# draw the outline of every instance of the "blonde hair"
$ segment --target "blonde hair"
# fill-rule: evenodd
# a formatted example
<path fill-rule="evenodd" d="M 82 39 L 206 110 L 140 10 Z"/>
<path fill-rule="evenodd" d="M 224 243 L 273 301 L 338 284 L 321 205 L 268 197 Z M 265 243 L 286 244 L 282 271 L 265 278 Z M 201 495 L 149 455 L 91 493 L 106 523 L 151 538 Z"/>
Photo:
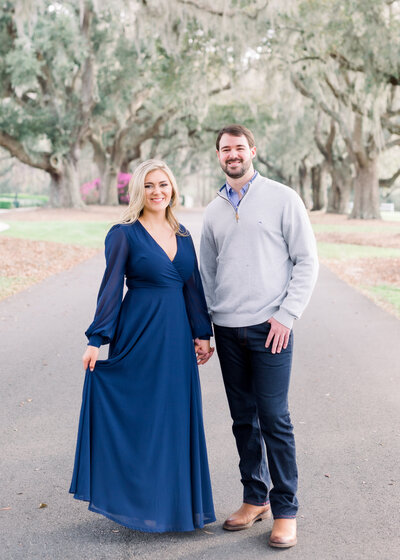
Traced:
<path fill-rule="evenodd" d="M 148 174 L 155 170 L 161 170 L 167 175 L 172 187 L 172 194 L 170 203 L 166 210 L 166 218 L 175 234 L 181 235 L 185 235 L 178 221 L 174 215 L 173 209 L 177 207 L 179 200 L 179 195 L 176 180 L 172 172 L 165 162 L 153 159 L 149 159 L 141 163 L 135 170 L 129 182 L 129 194 L 130 200 L 128 206 L 122 215 L 120 223 L 128 224 L 137 221 L 142 214 L 145 203 L 145 179 Z"/>

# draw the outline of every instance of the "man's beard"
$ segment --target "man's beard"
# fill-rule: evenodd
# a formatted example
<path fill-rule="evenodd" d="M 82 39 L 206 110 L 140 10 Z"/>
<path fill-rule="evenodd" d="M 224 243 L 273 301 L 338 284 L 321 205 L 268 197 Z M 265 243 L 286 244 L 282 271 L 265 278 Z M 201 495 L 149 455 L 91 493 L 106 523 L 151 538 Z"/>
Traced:
<path fill-rule="evenodd" d="M 223 170 L 227 176 L 233 179 L 237 179 L 243 177 L 247 172 L 250 167 L 251 163 L 251 159 L 248 159 L 250 160 L 244 162 L 239 160 L 231 160 L 224 165 L 220 164 Z M 238 168 L 235 170 L 230 170 L 229 168 L 229 164 L 233 161 L 237 161 L 242 164 L 240 168 Z"/>

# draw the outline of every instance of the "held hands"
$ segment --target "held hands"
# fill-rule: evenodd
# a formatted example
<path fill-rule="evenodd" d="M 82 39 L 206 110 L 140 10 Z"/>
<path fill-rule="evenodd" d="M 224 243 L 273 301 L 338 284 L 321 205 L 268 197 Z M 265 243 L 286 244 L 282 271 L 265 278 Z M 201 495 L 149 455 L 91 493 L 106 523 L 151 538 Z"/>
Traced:
<path fill-rule="evenodd" d="M 99 354 L 99 348 L 92 346 L 88 345 L 86 350 L 82 358 L 84 369 L 86 373 L 88 366 L 91 372 L 94 368 Z"/>
<path fill-rule="evenodd" d="M 195 349 L 197 360 L 197 365 L 202 365 L 206 363 L 212 355 L 214 351 L 214 348 L 210 346 L 209 340 L 202 340 L 197 337 L 194 341 Z"/>
<path fill-rule="evenodd" d="M 195 339 L 194 343 L 195 345 L 195 350 L 197 358 L 197 363 L 201 365 L 205 364 L 213 354 L 214 348 L 210 346 L 210 342 L 207 340 Z M 85 372 L 89 366 L 90 371 L 93 371 L 99 354 L 99 348 L 89 345 L 86 350 L 82 358 L 84 369 Z"/>
<path fill-rule="evenodd" d="M 267 349 L 272 341 L 272 346 L 271 350 L 272 354 L 280 353 L 282 349 L 286 349 L 288 344 L 291 330 L 280 323 L 272 317 L 268 321 L 271 325 L 271 326 L 265 345 Z"/>

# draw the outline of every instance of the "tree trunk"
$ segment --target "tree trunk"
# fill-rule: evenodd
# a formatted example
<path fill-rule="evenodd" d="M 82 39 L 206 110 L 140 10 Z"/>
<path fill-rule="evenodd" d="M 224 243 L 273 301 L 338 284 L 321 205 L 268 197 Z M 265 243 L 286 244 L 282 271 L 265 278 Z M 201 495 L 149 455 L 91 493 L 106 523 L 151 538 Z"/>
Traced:
<path fill-rule="evenodd" d="M 54 171 L 50 171 L 51 178 L 50 189 L 50 206 L 58 208 L 63 207 L 84 208 L 85 205 L 81 197 L 80 190 L 79 177 L 76 163 L 72 157 L 68 156 L 62 158 L 60 165 L 54 168 Z"/>
<path fill-rule="evenodd" d="M 357 173 L 354 182 L 354 200 L 353 209 L 349 218 L 356 219 L 381 219 L 379 204 L 379 184 L 377 168 L 377 156 L 368 159 L 366 165 L 357 165 Z"/>
<path fill-rule="evenodd" d="M 108 159 L 106 168 L 105 173 L 101 180 L 100 191 L 100 205 L 107 205 L 116 206 L 119 204 L 118 195 L 118 188 L 117 190 L 119 168 L 119 164 Z"/>
<path fill-rule="evenodd" d="M 330 172 L 332 180 L 331 186 L 328 193 L 328 198 L 327 213 L 348 214 L 349 212 L 349 204 L 353 181 L 351 173 L 351 168 L 349 164 L 339 160 L 334 162 L 333 166 L 330 166 Z"/>
<path fill-rule="evenodd" d="M 311 168 L 311 177 L 312 199 L 312 210 L 314 211 L 323 209 L 325 205 L 325 193 L 323 188 L 322 179 L 322 164 L 317 164 Z"/>
<path fill-rule="evenodd" d="M 129 162 L 125 160 L 121 163 L 120 169 L 121 173 L 125 173 L 126 174 L 130 172 L 129 168 L 130 162 Z"/>
<path fill-rule="evenodd" d="M 312 205 L 311 194 L 311 188 L 310 173 L 306 163 L 303 159 L 298 169 L 299 171 L 299 188 L 296 190 L 302 199 L 307 209 L 311 209 Z"/>

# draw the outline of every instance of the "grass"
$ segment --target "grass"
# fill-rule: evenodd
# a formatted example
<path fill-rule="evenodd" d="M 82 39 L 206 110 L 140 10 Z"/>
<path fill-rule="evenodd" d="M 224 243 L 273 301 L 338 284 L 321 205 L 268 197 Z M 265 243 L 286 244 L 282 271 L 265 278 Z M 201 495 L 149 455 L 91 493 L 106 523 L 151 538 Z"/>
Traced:
<path fill-rule="evenodd" d="M 379 285 L 375 286 L 369 286 L 365 288 L 368 291 L 379 300 L 383 300 L 393 306 L 398 316 L 400 316 L 400 287 L 395 286 L 391 285 Z"/>
<path fill-rule="evenodd" d="M 385 223 L 379 222 L 375 222 L 372 224 L 367 224 L 360 222 L 362 223 L 345 225 L 341 224 L 313 224 L 313 231 L 321 233 L 329 232 L 342 233 L 351 233 L 380 232 L 387 232 L 388 228 Z"/>
<path fill-rule="evenodd" d="M 3 233 L 9 237 L 13 237 L 41 241 L 49 241 L 68 244 L 82 245 L 88 247 L 101 248 L 104 244 L 104 238 L 112 223 L 104 222 L 62 221 L 57 222 L 53 221 L 33 222 L 13 221 L 7 223 L 11 227 Z"/>
<path fill-rule="evenodd" d="M 29 281 L 25 278 L 14 276 L 8 277 L 4 276 L 0 276 L 0 293 L 2 298 L 6 297 L 9 295 L 13 294 L 15 290 L 15 286 L 19 286 L 26 287 L 30 283 L 34 283 L 35 279 L 30 277 Z"/>
<path fill-rule="evenodd" d="M 320 242 L 318 245 L 318 253 L 321 258 L 330 259 L 337 259 L 341 260 L 359 258 L 400 258 L 400 249 L 358 245 L 352 244 L 341 244 Z"/>
<path fill-rule="evenodd" d="M 0 290 L 7 290 L 12 286 L 14 282 L 18 280 L 18 277 L 8 277 L 0 276 Z"/>
<path fill-rule="evenodd" d="M 19 200 L 21 199 L 36 200 L 47 204 L 49 196 L 45 195 L 41 195 L 22 193 L 18 193 L 18 195 L 17 196 Z M 15 197 L 15 193 L 1 193 L 0 195 L 0 199 L 13 199 L 13 201 Z"/>
<path fill-rule="evenodd" d="M 400 222 L 400 212 L 398 211 L 394 211 L 396 212 L 381 212 L 382 219 L 386 221 L 393 221 Z"/>
<path fill-rule="evenodd" d="M 18 202 L 17 207 L 34 207 L 43 206 L 48 203 L 48 195 L 34 195 L 23 193 L 18 195 L 17 200 Z M 11 209 L 15 207 L 15 193 L 0 193 L 0 208 Z"/>

